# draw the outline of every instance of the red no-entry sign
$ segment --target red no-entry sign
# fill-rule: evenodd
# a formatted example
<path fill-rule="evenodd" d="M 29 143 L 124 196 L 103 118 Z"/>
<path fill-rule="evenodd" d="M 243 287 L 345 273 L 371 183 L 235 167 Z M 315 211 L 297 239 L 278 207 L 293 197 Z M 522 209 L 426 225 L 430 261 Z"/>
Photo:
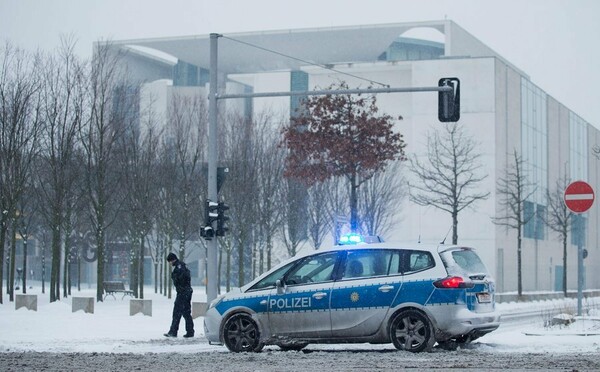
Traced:
<path fill-rule="evenodd" d="M 582 213 L 588 210 L 592 205 L 594 201 L 595 197 L 594 191 L 592 187 L 587 183 L 583 181 L 576 181 L 569 184 L 564 193 L 564 201 L 566 205 L 572 212 L 577 213 Z"/>

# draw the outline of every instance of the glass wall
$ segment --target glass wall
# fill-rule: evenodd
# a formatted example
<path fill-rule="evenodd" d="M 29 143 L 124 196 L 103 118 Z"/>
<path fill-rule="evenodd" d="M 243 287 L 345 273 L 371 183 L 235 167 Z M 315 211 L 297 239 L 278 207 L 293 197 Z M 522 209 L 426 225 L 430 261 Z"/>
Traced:
<path fill-rule="evenodd" d="M 588 181 L 588 160 L 587 123 L 574 113 L 570 112 L 569 119 L 569 143 L 570 177 L 571 181 L 581 180 Z M 572 232 L 571 235 L 571 243 L 575 245 L 585 245 L 586 219 L 584 215 L 573 215 L 571 225 Z"/>
<path fill-rule="evenodd" d="M 523 173 L 526 178 L 525 183 L 529 186 L 524 194 L 531 194 L 524 206 L 524 217 L 529 220 L 524 227 L 524 238 L 545 239 L 545 226 L 543 222 L 543 217 L 546 212 L 547 201 L 546 192 L 548 188 L 548 135 L 547 112 L 547 95 L 539 88 L 523 77 L 521 83 L 521 130 L 522 138 L 521 149 L 523 161 Z"/>

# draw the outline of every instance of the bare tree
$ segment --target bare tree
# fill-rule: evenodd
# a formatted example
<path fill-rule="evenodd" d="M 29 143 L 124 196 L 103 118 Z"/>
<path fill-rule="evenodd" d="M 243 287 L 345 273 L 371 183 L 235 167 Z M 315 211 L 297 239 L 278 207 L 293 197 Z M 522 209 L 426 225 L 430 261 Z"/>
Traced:
<path fill-rule="evenodd" d="M 39 68 L 39 56 L 32 56 L 8 44 L 0 50 L 0 202 L 1 211 L 0 218 L 0 289 L 2 286 L 6 239 L 9 226 L 12 225 L 11 257 L 7 287 L 11 302 L 14 298 L 14 276 L 16 228 L 17 204 L 23 195 L 26 186 L 31 176 L 31 170 L 38 148 L 37 143 L 40 125 L 40 87 L 37 75 Z M 0 290 L 0 304 L 2 302 L 2 291 Z"/>
<path fill-rule="evenodd" d="M 207 111 L 205 97 L 199 94 L 189 96 L 179 95 L 174 96 L 169 107 L 168 117 L 172 132 L 167 134 L 172 142 L 177 172 L 176 181 L 177 194 L 175 201 L 176 205 L 175 222 L 179 243 L 179 256 L 185 258 L 185 249 L 186 243 L 193 233 L 197 233 L 201 212 L 201 192 L 206 177 L 201 173 L 207 135 L 206 131 L 207 125 Z"/>
<path fill-rule="evenodd" d="M 85 83 L 84 76 L 84 65 L 74 54 L 75 43 L 63 38 L 61 47 L 55 54 L 47 56 L 42 71 L 43 135 L 41 139 L 41 153 L 38 172 L 37 188 L 41 195 L 41 212 L 48 230 L 52 232 L 51 250 L 52 260 L 50 291 L 51 302 L 59 299 L 60 263 L 62 247 L 62 233 L 68 223 L 67 212 L 69 200 L 74 198 L 74 184 L 79 175 L 74 165 L 78 133 L 84 114 Z M 67 295 L 67 275 L 70 243 L 65 242 L 63 295 Z M 71 231 L 65 231 L 64 236 L 70 236 Z"/>
<path fill-rule="evenodd" d="M 566 176 L 558 179 L 553 190 L 547 190 L 548 210 L 548 214 L 542 216 L 546 225 L 560 236 L 563 247 L 563 291 L 565 298 L 567 295 L 567 249 L 568 235 L 571 230 L 571 226 L 573 213 L 568 209 L 564 201 L 564 192 L 569 184 L 570 182 Z"/>
<path fill-rule="evenodd" d="M 126 203 L 129 234 L 132 241 L 133 250 L 131 255 L 133 271 L 131 276 L 133 285 L 132 289 L 137 297 L 144 298 L 144 261 L 147 237 L 154 226 L 154 222 L 157 211 L 159 187 L 158 172 L 158 148 L 160 136 L 160 130 L 156 129 L 155 116 L 151 113 L 144 115 L 145 121 L 141 123 L 141 130 L 132 130 L 123 137 L 124 143 L 124 156 L 122 157 L 126 192 Z"/>
<path fill-rule="evenodd" d="M 361 230 L 366 234 L 372 236 L 383 236 L 395 226 L 394 217 L 397 211 L 395 207 L 400 205 L 408 193 L 406 187 L 406 181 L 402 174 L 402 164 L 399 162 L 390 164 L 386 171 L 376 173 L 370 180 L 366 182 L 361 191 L 362 195 L 360 199 L 359 208 L 362 224 Z"/>
<path fill-rule="evenodd" d="M 126 127 L 125 123 L 129 116 L 138 112 L 137 107 L 130 107 L 135 100 L 129 99 L 132 90 L 119 67 L 120 54 L 112 51 L 110 43 L 97 43 L 92 62 L 89 78 L 89 118 L 85 120 L 80 129 L 81 141 L 86 157 L 86 187 L 90 205 L 89 215 L 96 242 L 97 260 L 97 278 L 96 297 L 97 301 L 103 301 L 103 285 L 105 274 L 107 230 L 116 219 L 122 202 L 123 195 L 119 191 L 120 171 L 116 164 L 116 157 L 119 156 L 118 141 L 124 134 Z"/>
<path fill-rule="evenodd" d="M 330 207 L 328 209 L 328 194 L 331 180 L 313 185 L 308 189 L 307 216 L 308 214 L 308 237 L 314 249 L 319 250 L 326 235 L 330 232 L 333 222 L 333 218 Z"/>
<path fill-rule="evenodd" d="M 496 191 L 499 197 L 503 215 L 492 218 L 493 223 L 517 230 L 517 252 L 518 278 L 518 297 L 522 296 L 522 233 L 524 225 L 530 221 L 534 214 L 528 215 L 524 212 L 524 203 L 535 193 L 536 187 L 529 180 L 523 169 L 524 162 L 521 156 L 514 149 L 513 158 L 513 162 L 508 164 L 505 170 L 505 177 L 498 179 Z"/>
<path fill-rule="evenodd" d="M 250 277 L 251 267 L 252 248 L 258 226 L 257 214 L 258 166 L 258 153 L 256 143 L 256 122 L 235 113 L 228 113 L 222 133 L 222 146 L 219 146 L 221 152 L 220 157 L 229 168 L 229 176 L 221 191 L 221 195 L 230 207 L 230 228 L 227 238 L 231 240 L 230 244 L 237 253 L 236 269 L 238 286 L 242 286 Z"/>
<path fill-rule="evenodd" d="M 275 238 L 283 217 L 280 207 L 282 200 L 281 188 L 283 183 L 283 174 L 285 159 L 285 150 L 278 145 L 280 126 L 272 124 L 275 118 L 272 113 L 267 112 L 255 115 L 256 129 L 255 134 L 256 138 L 257 164 L 257 200 L 258 232 L 255 240 L 258 246 L 258 257 L 256 264 L 258 275 L 272 267 L 272 256 Z"/>
<path fill-rule="evenodd" d="M 479 162 L 480 153 L 476 152 L 477 143 L 468 135 L 460 124 L 456 123 L 443 125 L 443 129 L 428 134 L 427 144 L 428 152 L 426 161 L 421 161 L 415 156 L 410 159 L 411 169 L 418 178 L 420 182 L 410 183 L 410 197 L 413 202 L 423 206 L 431 206 L 449 213 L 452 219 L 452 244 L 458 244 L 458 216 L 461 211 L 477 202 L 489 198 L 490 192 L 477 192 L 478 185 L 488 176 L 479 174 L 482 166 Z"/>

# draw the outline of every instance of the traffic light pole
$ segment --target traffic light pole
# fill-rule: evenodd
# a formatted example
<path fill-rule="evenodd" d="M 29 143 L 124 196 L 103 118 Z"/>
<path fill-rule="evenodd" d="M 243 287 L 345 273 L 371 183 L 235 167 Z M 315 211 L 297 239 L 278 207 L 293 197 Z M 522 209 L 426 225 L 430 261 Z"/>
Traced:
<path fill-rule="evenodd" d="M 218 203 L 217 176 L 217 144 L 218 140 L 217 129 L 217 123 L 218 111 L 217 102 L 221 99 L 297 96 L 331 95 L 338 94 L 364 94 L 414 92 L 425 92 L 434 91 L 451 94 L 449 100 L 459 99 L 458 78 L 447 78 L 441 79 L 438 86 L 430 87 L 394 88 L 390 87 L 384 88 L 362 89 L 330 90 L 301 91 L 287 92 L 271 92 L 240 94 L 229 94 L 219 95 L 217 74 L 218 60 L 218 38 L 222 35 L 215 33 L 210 33 L 210 59 L 209 114 L 208 149 L 208 200 Z M 218 242 L 216 236 L 207 241 L 207 274 L 206 293 L 208 303 L 216 298 L 218 290 L 217 263 Z M 451 105 L 454 110 L 460 111 L 459 105 Z M 444 115 L 454 119 L 458 120 L 459 116 L 451 115 Z"/>
<path fill-rule="evenodd" d="M 218 200 L 217 183 L 217 116 L 218 112 L 217 107 L 217 86 L 218 48 L 218 40 L 219 34 L 213 33 L 210 36 L 210 75 L 209 98 L 208 158 L 208 199 L 215 202 Z M 218 244 L 216 237 L 206 241 L 207 245 L 207 279 L 206 288 L 207 302 L 211 301 L 217 297 L 218 288 L 217 263 Z"/>

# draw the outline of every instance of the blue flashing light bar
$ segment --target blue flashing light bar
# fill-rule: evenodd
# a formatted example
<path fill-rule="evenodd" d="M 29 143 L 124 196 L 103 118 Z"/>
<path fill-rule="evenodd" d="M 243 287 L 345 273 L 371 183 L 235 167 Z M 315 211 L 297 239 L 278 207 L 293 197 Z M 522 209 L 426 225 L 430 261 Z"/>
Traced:
<path fill-rule="evenodd" d="M 359 234 L 353 233 L 349 233 L 351 234 L 347 234 L 340 237 L 339 244 L 342 245 L 356 244 L 363 243 L 364 241 L 363 237 Z"/>

